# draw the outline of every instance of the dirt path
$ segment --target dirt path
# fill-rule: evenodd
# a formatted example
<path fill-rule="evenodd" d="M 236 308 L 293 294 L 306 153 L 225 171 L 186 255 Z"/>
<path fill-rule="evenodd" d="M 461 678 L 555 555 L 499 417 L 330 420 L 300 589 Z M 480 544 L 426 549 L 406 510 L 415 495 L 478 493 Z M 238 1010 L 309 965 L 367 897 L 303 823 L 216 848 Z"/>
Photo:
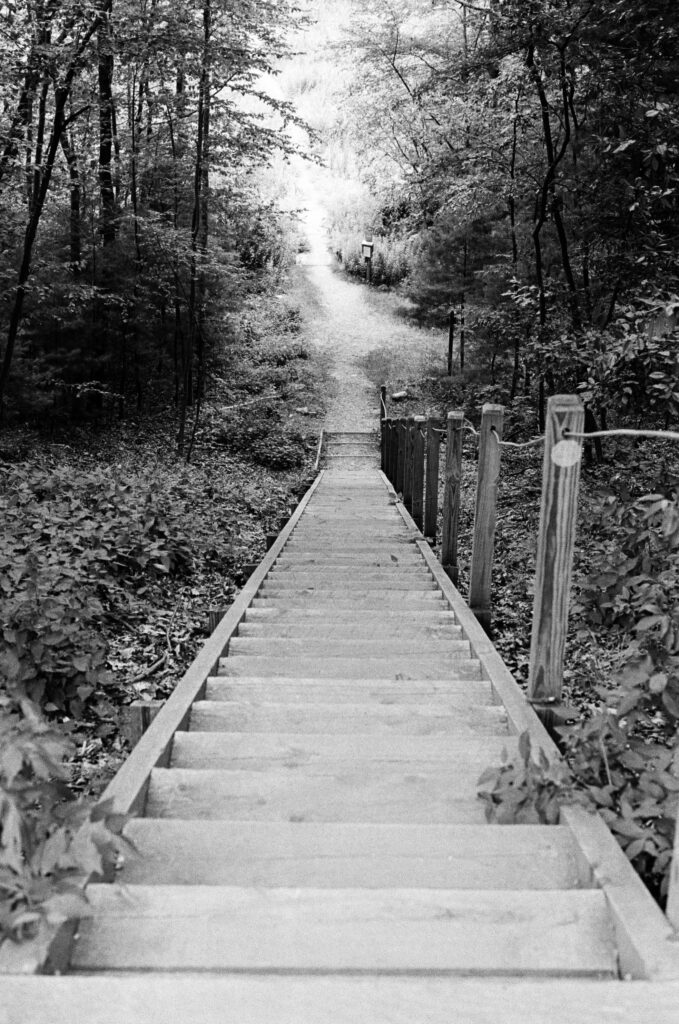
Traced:
<path fill-rule="evenodd" d="M 310 249 L 298 258 L 311 288 L 306 315 L 310 340 L 331 357 L 333 391 L 326 416 L 325 429 L 330 431 L 369 430 L 377 427 L 379 415 L 378 382 L 370 379 L 363 364 L 370 353 L 380 356 L 380 362 L 390 363 L 397 368 L 396 376 L 401 379 L 419 375 L 423 363 L 437 358 L 432 351 L 440 353 L 442 343 L 439 335 L 409 325 L 396 315 L 397 298 L 346 279 L 335 269 L 324 227 L 325 213 L 310 183 L 304 189 L 306 201 L 305 231 Z"/>

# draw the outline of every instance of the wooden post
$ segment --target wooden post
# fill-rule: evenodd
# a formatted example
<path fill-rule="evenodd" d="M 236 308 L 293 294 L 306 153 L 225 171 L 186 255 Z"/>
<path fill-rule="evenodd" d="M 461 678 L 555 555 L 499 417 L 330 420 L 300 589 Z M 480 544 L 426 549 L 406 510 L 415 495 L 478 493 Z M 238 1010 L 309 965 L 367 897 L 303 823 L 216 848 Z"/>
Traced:
<path fill-rule="evenodd" d="M 670 868 L 669 886 L 666 910 L 666 914 L 670 922 L 675 929 L 679 929 L 679 826 L 675 831 L 673 856 Z"/>
<path fill-rule="evenodd" d="M 486 632 L 490 634 L 491 622 L 491 590 L 496 518 L 497 487 L 500 469 L 500 447 L 504 410 L 502 406 L 485 403 L 482 409 L 482 418 L 479 439 L 479 454 L 474 531 L 470 575 L 469 606 Z"/>
<path fill-rule="evenodd" d="M 380 421 L 381 443 L 381 469 L 384 473 L 386 469 L 387 428 L 386 411 L 386 386 L 382 385 L 380 389 Z"/>
<path fill-rule="evenodd" d="M 448 412 L 447 421 L 446 454 L 441 551 L 441 564 L 453 583 L 457 585 L 459 575 L 457 557 L 459 515 L 461 488 L 464 412 L 459 410 Z"/>
<path fill-rule="evenodd" d="M 561 700 L 564 655 L 568 621 L 570 587 L 575 536 L 582 447 L 581 440 L 564 440 L 563 431 L 582 433 L 584 426 L 584 410 L 579 398 L 571 395 L 559 395 L 548 398 L 546 425 L 541 506 L 536 563 L 534 607 L 528 681 L 528 697 L 547 726 L 553 718 L 548 709 Z"/>
<path fill-rule="evenodd" d="M 393 424 L 391 419 L 385 420 L 386 438 L 385 461 L 384 471 L 389 481 L 393 484 L 393 479 L 391 470 L 392 462 L 392 454 L 394 437 L 393 432 Z"/>
<path fill-rule="evenodd" d="M 211 635 L 217 628 L 221 620 L 228 610 L 227 608 L 208 609 L 208 635 Z M 277 534 L 274 538 L 274 543 L 277 536 Z"/>
<path fill-rule="evenodd" d="M 425 503 L 424 518 L 424 534 L 435 546 L 437 531 L 438 503 L 439 466 L 440 456 L 440 434 L 438 433 L 439 423 L 431 418 L 427 422 L 426 463 Z"/>
<path fill-rule="evenodd" d="M 419 530 L 423 529 L 423 500 L 425 453 L 425 441 L 424 426 L 427 419 L 423 416 L 415 416 L 413 430 L 412 461 L 412 517 Z"/>
<path fill-rule="evenodd" d="M 129 705 L 124 716 L 123 727 L 123 734 L 132 748 L 138 743 L 142 736 L 162 707 L 164 702 L 156 700 L 136 701 Z"/>
<path fill-rule="evenodd" d="M 453 309 L 451 309 L 449 315 L 448 353 L 447 370 L 449 378 L 453 376 L 453 353 L 454 341 L 455 319 L 455 314 Z"/>
<path fill-rule="evenodd" d="M 398 456 L 398 421 L 392 418 L 390 421 L 390 443 L 389 466 L 389 477 L 390 481 L 394 486 L 396 479 L 397 466 Z"/>
<path fill-rule="evenodd" d="M 406 427 L 404 418 L 400 418 L 397 422 L 397 459 L 395 481 L 395 489 L 397 493 L 403 494 L 403 488 L 405 456 Z"/>
<path fill-rule="evenodd" d="M 407 417 L 405 429 L 405 448 L 404 467 L 403 490 L 403 503 L 408 511 L 412 512 L 412 498 L 413 490 L 412 486 L 413 468 L 412 462 L 413 458 L 414 416 L 411 415 Z"/>
<path fill-rule="evenodd" d="M 389 420 L 385 419 L 382 423 L 382 470 L 389 479 L 390 440 L 391 442 L 391 425 Z"/>

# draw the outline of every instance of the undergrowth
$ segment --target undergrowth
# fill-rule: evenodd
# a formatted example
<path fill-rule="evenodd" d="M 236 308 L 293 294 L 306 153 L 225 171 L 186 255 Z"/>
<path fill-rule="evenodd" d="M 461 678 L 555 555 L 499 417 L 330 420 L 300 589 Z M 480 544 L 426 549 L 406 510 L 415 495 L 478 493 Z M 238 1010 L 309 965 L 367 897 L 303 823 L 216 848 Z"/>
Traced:
<path fill-rule="evenodd" d="M 110 872 L 125 844 L 120 835 L 125 821 L 113 808 L 93 802 L 125 755 L 125 742 L 121 732 L 125 709 L 135 698 L 162 699 L 169 695 L 205 638 L 209 608 L 225 608 L 265 550 L 267 534 L 278 531 L 308 485 L 321 416 L 325 367 L 301 338 L 301 307 L 260 296 L 233 331 L 238 342 L 225 350 L 216 384 L 204 401 L 189 465 L 173 451 L 171 417 L 142 418 L 93 435 L 73 429 L 55 439 L 26 429 L 3 433 L 0 460 L 0 634 L 0 941 L 32 939 L 45 947 L 61 921 L 87 913 L 82 890 L 88 877 Z"/>

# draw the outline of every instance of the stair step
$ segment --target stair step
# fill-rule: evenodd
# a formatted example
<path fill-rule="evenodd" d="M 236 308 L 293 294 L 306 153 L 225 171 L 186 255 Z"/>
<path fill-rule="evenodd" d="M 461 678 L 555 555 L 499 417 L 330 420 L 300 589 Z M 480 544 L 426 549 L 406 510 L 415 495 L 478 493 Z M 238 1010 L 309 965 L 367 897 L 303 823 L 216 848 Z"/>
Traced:
<path fill-rule="evenodd" d="M 414 657 L 420 652 L 427 657 L 439 656 L 445 658 L 449 655 L 453 657 L 471 657 L 471 648 L 468 640 L 457 638 L 436 641 L 431 639 L 418 642 L 406 637 L 400 638 L 395 636 L 387 640 L 369 639 L 357 639 L 350 636 L 335 638 L 308 635 L 298 638 L 252 637 L 248 636 L 232 638 L 228 646 L 229 658 L 235 655 L 250 656 L 268 656 L 272 657 L 297 655 L 307 657 L 357 657 L 363 655 L 370 657 L 391 657 L 400 653 Z"/>
<path fill-rule="evenodd" d="M 254 771 L 227 769 L 154 769 L 149 784 L 146 809 L 147 817 L 251 821 L 332 822 L 482 824 L 485 818 L 483 806 L 477 795 L 478 765 L 461 776 L 457 768 L 449 769 L 445 763 L 411 769 L 408 765 L 373 762 L 368 765 L 358 762 L 354 765 L 329 766 L 325 772 L 311 773 L 306 767 L 261 769 Z"/>
<path fill-rule="evenodd" d="M 441 602 L 440 607 L 418 607 L 412 603 L 406 608 L 396 607 L 385 607 L 373 610 L 367 609 L 355 609 L 352 604 L 346 607 L 336 606 L 330 608 L 311 605 L 305 608 L 291 607 L 268 601 L 261 601 L 247 609 L 243 622 L 271 625 L 271 628 L 277 628 L 276 624 L 288 622 L 303 623 L 307 622 L 315 628 L 322 628 L 322 624 L 336 624 L 340 627 L 347 623 L 364 624 L 378 627 L 383 623 L 392 626 L 401 622 L 404 626 L 411 624 L 418 629 L 454 623 L 457 621 L 453 611 Z"/>
<path fill-rule="evenodd" d="M 398 582 L 409 584 L 419 583 L 425 588 L 436 586 L 432 576 L 423 562 L 413 565 L 403 565 L 394 562 L 380 566 L 352 565 L 338 566 L 331 570 L 327 566 L 290 564 L 275 565 L 267 575 L 266 581 L 287 586 L 291 580 L 298 586 L 322 584 L 325 580 L 333 584 L 337 581 L 344 583 L 355 580 L 358 589 L 364 582 L 372 584 L 383 582 L 385 587 Z"/>
<path fill-rule="evenodd" d="M 393 656 L 388 658 L 361 658 L 339 657 L 328 658 L 276 657 L 234 655 L 219 661 L 219 674 L 224 676 L 267 675 L 295 678 L 304 677 L 328 677 L 402 679 L 476 679 L 481 678 L 480 663 L 475 659 L 454 658 Z"/>
<path fill-rule="evenodd" d="M 397 550 L 387 550 L 382 554 L 353 553 L 348 552 L 329 555 L 327 551 L 307 552 L 301 551 L 297 552 L 285 550 L 275 563 L 274 570 L 279 571 L 295 569 L 299 571 L 309 571 L 350 570 L 363 569 L 367 571 L 375 571 L 382 568 L 391 570 L 396 567 L 406 567 L 409 572 L 414 567 L 426 569 L 426 565 L 419 552 L 407 548 L 403 553 Z"/>
<path fill-rule="evenodd" d="M 170 971 L 215 970 L 219 971 L 338 972 L 478 974 L 553 976 L 556 972 L 593 977 L 616 977 L 616 960 L 604 894 L 593 890 L 544 893 L 422 890 L 272 889 L 208 886 L 136 886 L 131 889 L 94 884 L 87 889 L 94 916 L 81 921 L 72 954 L 73 970 L 145 971 L 159 969 Z"/>
<path fill-rule="evenodd" d="M 496 704 L 492 684 L 486 680 L 418 680 L 414 681 L 369 679 L 334 679 L 263 677 L 238 677 L 228 678 L 216 676 L 207 679 L 205 700 L 240 700 L 285 703 L 313 702 L 317 700 L 328 703 L 360 703 L 370 700 L 385 703 L 441 703 L 447 707 L 462 701 L 475 704 Z"/>
<path fill-rule="evenodd" d="M 549 890 L 588 887 L 588 878 L 578 876 L 576 851 L 570 830 L 559 826 L 392 825 L 324 823 L 186 821 L 170 819 L 133 819 L 124 830 L 140 854 L 128 857 L 119 879 L 125 884 L 203 885 L 382 888 L 402 885 L 407 878 L 408 888 L 506 890 Z"/>
<path fill-rule="evenodd" d="M 504 749 L 513 756 L 518 751 L 518 740 L 513 736 L 488 735 L 463 737 L 447 734 L 431 735 L 373 734 L 368 745 L 361 733 L 286 733 L 281 731 L 256 733 L 248 732 L 201 732 L 193 731 L 176 733 L 172 748 L 171 769 L 188 769 L 269 772 L 275 769 L 285 774 L 306 771 L 312 776 L 349 777 L 383 771 L 425 773 L 437 770 L 458 771 L 473 786 L 492 758 L 499 759 Z"/>
<path fill-rule="evenodd" d="M 278 600 L 290 607 L 292 602 L 305 605 L 314 604 L 318 606 L 322 603 L 329 604 L 343 601 L 346 607 L 357 607 L 363 603 L 371 603 L 378 607 L 383 603 L 400 606 L 412 602 L 417 604 L 424 603 L 443 606 L 443 595 L 432 585 L 432 589 L 361 588 L 356 590 L 351 594 L 340 586 L 336 588 L 325 587 L 300 589 L 271 585 L 259 591 L 256 601 Z"/>
<path fill-rule="evenodd" d="M 459 763 L 477 766 L 480 775 L 493 758 L 499 758 L 505 749 L 513 757 L 519 748 L 517 736 L 484 734 L 477 735 L 374 733 L 367 745 L 364 735 L 347 732 L 243 732 L 229 731 L 201 732 L 193 731 L 176 733 L 171 755 L 173 767 L 197 767 L 179 762 L 190 756 L 205 759 L 208 755 L 217 758 L 219 763 L 206 766 L 242 770 L 262 770 L 281 765 L 297 768 L 306 763 L 322 767 L 325 759 L 336 767 L 343 765 L 353 769 L 358 760 L 368 769 L 370 762 L 389 764 L 393 767 L 406 765 L 411 761 L 430 768 L 440 765 Z"/>
<path fill-rule="evenodd" d="M 296 619 L 265 621 L 247 621 L 238 627 L 238 638 L 260 638 L 274 641 L 287 638 L 306 638 L 330 640 L 348 637 L 358 640 L 371 640 L 375 637 L 383 639 L 387 637 L 400 638 L 405 642 L 424 645 L 427 650 L 429 642 L 448 641 L 460 638 L 462 634 L 461 628 L 453 623 L 423 624 L 402 618 L 389 619 L 385 618 L 365 623 L 358 617 L 353 621 L 336 622 L 330 616 L 324 620 L 300 617 Z"/>
<path fill-rule="evenodd" d="M 368 975 L 251 973 L 231 975 L 146 973 L 116 975 L 110 972 L 98 976 L 93 974 L 43 977 L 4 977 L 3 982 L 3 1006 L 9 1022 L 43 1024 L 164 1024 L 173 1019 L 185 1024 L 356 1024 L 358 1006 L 362 1020 L 375 1024 L 447 1024 L 457 1021 L 466 1024 L 614 1024 L 676 1024 L 679 983 L 638 981 L 629 984 L 615 980 L 593 982 L 589 979 L 502 979 L 404 975 Z"/>
<path fill-rule="evenodd" d="M 378 589 L 431 590 L 438 589 L 438 585 L 429 573 L 423 570 L 406 571 L 398 566 L 390 570 L 385 568 L 372 571 L 345 569 L 332 572 L 325 572 L 315 569 L 308 571 L 295 570 L 283 571 L 272 570 L 267 576 L 264 582 L 263 587 L 311 589 Z"/>
<path fill-rule="evenodd" d="M 254 703 L 245 702 L 197 701 L 192 706 L 189 728 L 193 731 L 257 732 L 356 734 L 368 735 L 393 732 L 414 735 L 432 735 L 436 734 L 465 735 L 486 732 L 498 735 L 508 734 L 506 712 L 498 705 L 457 707 L 439 702 L 432 704 L 399 704 L 313 702 L 309 703 L 270 702 Z"/>

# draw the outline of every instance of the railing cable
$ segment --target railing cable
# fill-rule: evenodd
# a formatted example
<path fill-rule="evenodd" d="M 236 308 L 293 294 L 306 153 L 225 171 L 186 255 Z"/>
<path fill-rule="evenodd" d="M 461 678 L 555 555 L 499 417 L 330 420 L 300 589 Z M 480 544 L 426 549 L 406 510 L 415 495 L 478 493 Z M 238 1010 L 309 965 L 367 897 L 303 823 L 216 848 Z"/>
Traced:
<path fill-rule="evenodd" d="M 679 441 L 679 432 L 664 430 L 654 430 L 623 428 L 607 430 L 586 433 L 578 433 L 572 432 L 566 429 L 562 431 L 562 436 L 567 439 L 582 440 L 586 441 L 593 438 L 598 438 L 615 436 L 657 438 Z"/>

